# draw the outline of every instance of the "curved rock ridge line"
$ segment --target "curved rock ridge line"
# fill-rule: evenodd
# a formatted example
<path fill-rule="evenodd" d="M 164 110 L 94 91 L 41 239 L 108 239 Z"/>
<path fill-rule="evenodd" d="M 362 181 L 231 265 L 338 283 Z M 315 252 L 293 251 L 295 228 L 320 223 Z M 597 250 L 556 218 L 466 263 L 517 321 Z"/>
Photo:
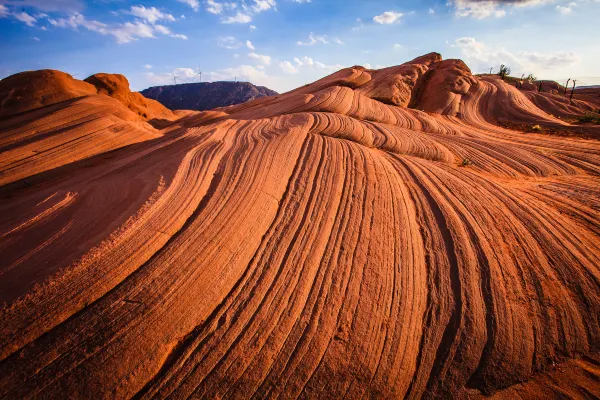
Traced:
<path fill-rule="evenodd" d="M 600 128 L 567 123 L 553 108 L 585 114 L 584 99 L 567 105 L 556 93 L 529 94 L 491 76 L 476 77 L 461 60 L 444 60 L 434 52 L 401 65 L 380 70 L 351 67 L 293 91 L 211 111 L 184 113 L 166 128 L 145 128 L 143 137 L 129 131 L 114 135 L 92 124 L 105 124 L 107 95 L 93 108 L 90 96 L 26 112 L 2 122 L 10 128 L 0 132 L 2 180 L 0 200 L 0 398 L 447 398 L 599 398 L 600 392 Z M 559 135 L 507 129 L 505 122 L 546 127 Z M 27 162 L 27 148 L 44 150 Z"/>

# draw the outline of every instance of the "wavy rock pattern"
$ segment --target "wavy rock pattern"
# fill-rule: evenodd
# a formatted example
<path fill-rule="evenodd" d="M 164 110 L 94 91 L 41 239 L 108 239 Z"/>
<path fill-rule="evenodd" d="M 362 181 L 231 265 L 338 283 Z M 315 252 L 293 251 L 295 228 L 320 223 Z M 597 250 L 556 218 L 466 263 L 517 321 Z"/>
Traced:
<path fill-rule="evenodd" d="M 52 397 L 92 398 L 362 398 L 479 397 L 600 396 L 600 145 L 599 141 L 521 133 L 499 127 L 498 120 L 569 126 L 535 106 L 525 94 L 495 79 L 473 77 L 464 63 L 431 54 L 397 67 L 376 71 L 353 67 L 291 92 L 216 111 L 187 115 L 159 136 L 30 177 L 30 188 L 16 182 L 1 188 L 0 219 L 0 301 L 6 302 L 0 313 L 0 396 L 7 398 Z M 597 136 L 598 128 L 585 128 Z"/>

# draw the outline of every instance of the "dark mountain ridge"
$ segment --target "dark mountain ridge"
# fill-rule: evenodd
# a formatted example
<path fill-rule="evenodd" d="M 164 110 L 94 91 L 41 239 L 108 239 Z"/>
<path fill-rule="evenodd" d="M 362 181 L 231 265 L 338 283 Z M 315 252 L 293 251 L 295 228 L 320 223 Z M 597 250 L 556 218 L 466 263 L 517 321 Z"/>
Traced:
<path fill-rule="evenodd" d="M 140 92 L 145 97 L 156 100 L 172 110 L 179 109 L 197 110 L 201 111 L 206 110 L 243 103 L 247 101 L 267 96 L 277 95 L 278 93 L 272 90 L 262 86 L 256 86 L 248 82 L 218 81 L 220 82 L 204 82 L 159 86 L 151 87 Z"/>

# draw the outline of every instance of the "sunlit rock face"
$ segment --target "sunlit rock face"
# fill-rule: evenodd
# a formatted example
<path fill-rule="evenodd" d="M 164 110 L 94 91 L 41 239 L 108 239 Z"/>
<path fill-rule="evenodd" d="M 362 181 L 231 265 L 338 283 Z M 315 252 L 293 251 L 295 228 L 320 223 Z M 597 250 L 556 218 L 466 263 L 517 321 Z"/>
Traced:
<path fill-rule="evenodd" d="M 597 126 L 574 126 L 557 117 L 570 109 L 553 93 L 530 94 L 491 76 L 475 77 L 460 60 L 446 60 L 433 53 L 399 66 L 378 70 L 352 67 L 287 93 L 207 112 L 187 112 L 159 129 L 149 125 L 115 98 L 100 93 L 30 111 L 0 121 L 0 254 L 0 396 L 7 398 L 380 398 L 520 398 L 600 396 L 600 326 L 600 145 Z M 584 114 L 585 100 L 568 106 Z M 540 131 L 524 130 L 538 124 Z"/>

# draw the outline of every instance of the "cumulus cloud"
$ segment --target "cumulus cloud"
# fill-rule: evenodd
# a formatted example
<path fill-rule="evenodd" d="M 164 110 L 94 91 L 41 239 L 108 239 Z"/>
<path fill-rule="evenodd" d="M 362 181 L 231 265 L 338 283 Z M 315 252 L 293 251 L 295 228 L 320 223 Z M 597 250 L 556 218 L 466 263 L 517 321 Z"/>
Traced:
<path fill-rule="evenodd" d="M 253 0 L 254 4 L 250 6 L 254 12 L 258 13 L 259 12 L 265 11 L 275 7 L 276 5 L 276 1 L 274 0 Z"/>
<path fill-rule="evenodd" d="M 380 15 L 373 17 L 373 21 L 379 24 L 391 24 L 399 21 L 404 14 L 402 13 L 391 11 L 386 11 Z"/>
<path fill-rule="evenodd" d="M 251 16 L 242 12 L 238 11 L 234 16 L 231 16 L 223 19 L 222 22 L 226 24 L 238 23 L 242 23 L 242 24 L 251 22 L 252 19 Z"/>
<path fill-rule="evenodd" d="M 458 17 L 470 17 L 478 19 L 482 19 L 490 17 L 502 17 L 506 15 L 506 9 L 513 7 L 524 7 L 541 5 L 555 2 L 557 0 L 454 0 L 447 3 L 455 8 L 455 15 Z"/>
<path fill-rule="evenodd" d="M 577 5 L 575 2 L 571 2 L 566 5 L 557 5 L 556 7 L 557 11 L 564 15 L 567 15 L 572 13 L 574 7 L 578 6 Z"/>
<path fill-rule="evenodd" d="M 143 75 L 150 84 L 158 85 L 173 84 L 176 78 L 177 84 L 184 83 L 190 83 L 196 81 L 198 74 L 194 69 L 190 68 L 176 68 L 169 72 L 160 73 L 148 72 L 144 73 Z"/>
<path fill-rule="evenodd" d="M 153 24 L 160 20 L 175 21 L 175 19 L 172 14 L 165 13 L 154 7 L 147 8 L 141 4 L 140 6 L 132 6 L 127 13 Z"/>
<path fill-rule="evenodd" d="M 299 71 L 291 62 L 287 61 L 283 61 L 279 63 L 279 66 L 282 71 L 287 74 L 295 74 L 299 72 Z"/>
<path fill-rule="evenodd" d="M 255 50 L 255 48 L 253 44 L 252 45 L 251 41 L 247 40 L 246 43 L 246 47 L 251 50 Z"/>
<path fill-rule="evenodd" d="M 181 39 L 187 39 L 186 35 L 176 34 L 172 33 L 169 29 L 163 26 L 159 25 L 154 26 L 148 23 L 141 21 L 127 22 L 123 24 L 119 24 L 110 26 L 107 24 L 94 20 L 89 20 L 79 13 L 75 13 L 67 18 L 61 18 L 55 19 L 49 18 L 48 21 L 52 26 L 59 28 L 66 28 L 77 29 L 82 27 L 89 31 L 104 35 L 109 35 L 114 36 L 118 43 L 127 43 L 142 38 L 155 38 L 154 34 L 157 33 Z"/>
<path fill-rule="evenodd" d="M 223 2 L 221 3 L 214 0 L 207 0 L 206 3 L 206 11 L 213 14 L 221 14 L 223 11 L 228 10 L 232 10 L 237 8 L 237 4 L 233 2 Z"/>
<path fill-rule="evenodd" d="M 249 65 L 240 65 L 240 66 L 218 70 L 219 71 L 208 72 L 206 75 L 207 80 L 212 81 L 232 80 L 236 79 L 239 81 L 247 81 L 259 85 L 264 85 L 269 87 L 273 87 L 273 85 L 277 80 L 276 78 L 268 75 L 265 70 L 260 68 Z"/>
<path fill-rule="evenodd" d="M 327 36 L 315 35 L 311 32 L 309 35 L 309 40 L 305 42 L 299 41 L 297 41 L 297 45 L 304 46 L 309 46 L 314 45 L 318 43 L 326 44 L 329 43 L 326 37 Z"/>
<path fill-rule="evenodd" d="M 328 65 L 318 61 L 313 60 L 311 57 L 305 56 L 303 58 L 295 57 L 293 58 L 294 64 L 288 61 L 280 62 L 279 65 L 282 70 L 287 73 L 293 73 L 300 72 L 300 69 L 315 69 L 324 70 L 328 72 L 334 72 L 345 67 L 339 64 L 333 65 Z"/>
<path fill-rule="evenodd" d="M 558 52 L 550 54 L 546 54 L 535 52 L 529 52 L 525 51 L 514 53 L 501 47 L 493 49 L 471 37 L 463 37 L 455 40 L 455 46 L 459 48 L 465 61 L 481 71 L 497 65 L 504 64 L 511 66 L 514 72 L 518 69 L 523 73 L 537 72 L 558 67 L 566 67 L 576 64 L 582 60 L 580 56 L 572 52 Z"/>
<path fill-rule="evenodd" d="M 248 54 L 248 57 L 252 59 L 256 60 L 260 63 L 264 65 L 270 65 L 271 63 L 271 57 L 267 55 L 263 55 L 252 52 Z"/>
<path fill-rule="evenodd" d="M 321 43 L 322 44 L 327 44 L 332 42 L 338 44 L 342 45 L 345 43 L 337 37 L 335 37 L 331 39 L 329 39 L 327 35 L 316 35 L 312 32 L 311 32 L 307 41 L 303 42 L 304 41 L 297 41 L 296 45 L 303 46 L 310 46 Z"/>
<path fill-rule="evenodd" d="M 276 9 L 276 0 L 246 0 L 239 2 L 226 2 L 214 0 L 205 0 L 206 10 L 210 13 L 220 15 L 222 16 L 221 21 L 222 23 L 229 24 L 239 23 L 243 24 L 251 22 L 253 15 L 272 9 Z M 251 31 L 257 27 L 251 26 Z"/>
<path fill-rule="evenodd" d="M 177 0 L 180 2 L 188 5 L 195 11 L 199 11 L 200 5 L 198 0 Z"/>
<path fill-rule="evenodd" d="M 154 30 L 159 33 L 165 35 L 175 38 L 184 39 L 182 40 L 186 40 L 189 38 L 185 35 L 172 33 L 170 29 L 162 25 L 153 25 Z"/>
<path fill-rule="evenodd" d="M 14 14 L 14 18 L 24 23 L 29 26 L 34 26 L 37 20 L 34 17 L 23 11 L 23 12 L 18 13 Z"/>
<path fill-rule="evenodd" d="M 0 4 L 0 18 L 5 17 L 9 15 L 9 12 L 6 6 Z"/>

